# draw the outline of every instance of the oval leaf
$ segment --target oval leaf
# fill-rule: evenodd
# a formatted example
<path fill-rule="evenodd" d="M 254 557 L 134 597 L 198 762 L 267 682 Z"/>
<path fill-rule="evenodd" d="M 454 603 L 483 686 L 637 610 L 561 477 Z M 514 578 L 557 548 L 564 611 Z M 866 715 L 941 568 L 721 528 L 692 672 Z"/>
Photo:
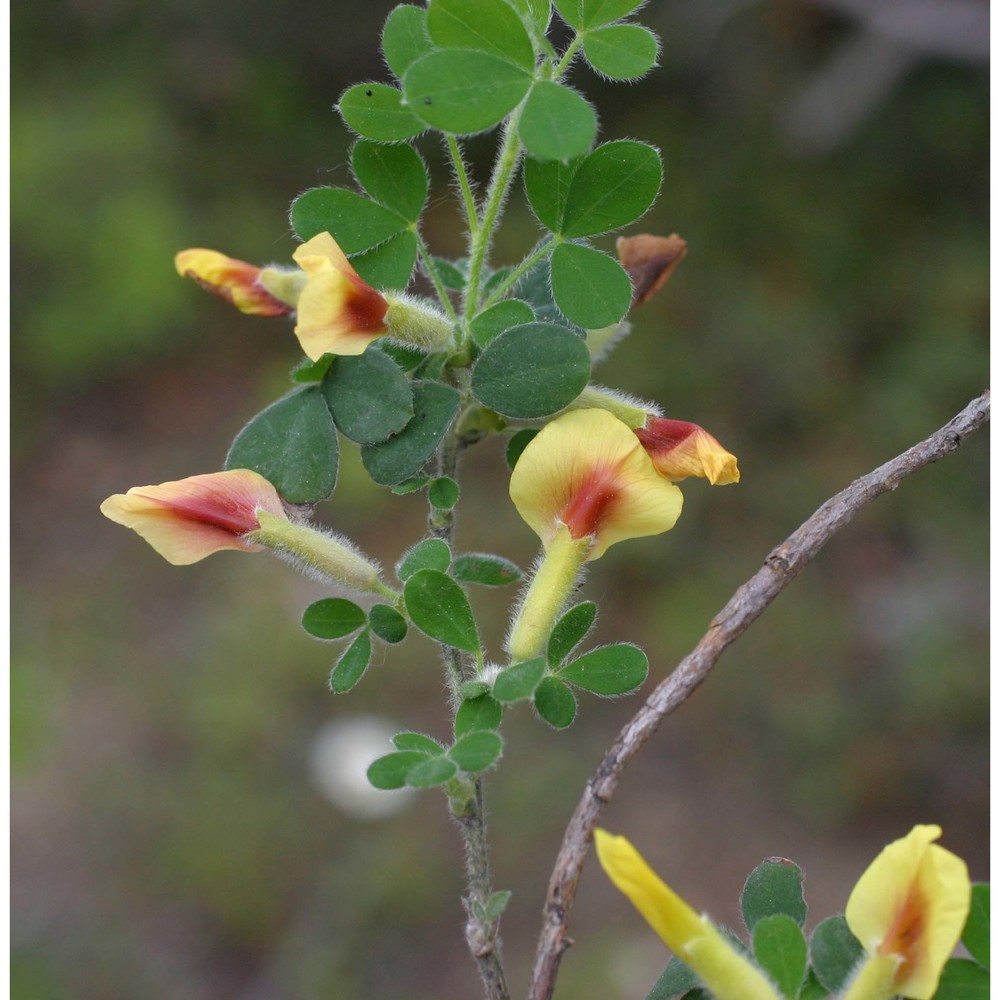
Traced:
<path fill-rule="evenodd" d="M 672 1000 L 676 997 L 682 996 L 697 988 L 700 981 L 691 968 L 679 958 L 673 955 L 653 988 L 647 996 L 646 1000 Z"/>
<path fill-rule="evenodd" d="M 595 622 L 598 608 L 595 602 L 587 601 L 576 605 L 560 617 L 553 629 L 548 641 L 547 650 L 548 663 L 554 668 L 558 666 L 586 636 L 592 628 Z"/>
<path fill-rule="evenodd" d="M 507 463 L 511 471 L 516 465 L 517 461 L 527 446 L 539 432 L 538 429 L 521 429 L 513 435 L 508 443 L 505 454 Z"/>
<path fill-rule="evenodd" d="M 648 673 L 648 661 L 644 651 L 630 644 L 616 644 L 598 648 L 573 661 L 559 671 L 558 676 L 571 684 L 595 694 L 611 696 L 623 694 L 636 689 L 644 682 Z"/>
<path fill-rule="evenodd" d="M 456 737 L 461 737 L 471 732 L 488 731 L 495 731 L 501 723 L 503 711 L 502 706 L 491 695 L 483 694 L 476 697 L 464 699 L 456 714 L 454 726 Z"/>
<path fill-rule="evenodd" d="M 584 55 L 592 67 L 604 76 L 619 80 L 634 80 L 640 78 L 655 66 L 659 49 L 657 38 L 649 29 L 634 23 L 600 28 L 587 34 L 584 43 Z"/>
<path fill-rule="evenodd" d="M 369 620 L 372 632 L 383 641 L 392 644 L 398 643 L 404 640 L 407 632 L 407 623 L 401 614 L 389 605 L 377 604 L 370 609 Z"/>
<path fill-rule="evenodd" d="M 568 161 L 589 151 L 597 133 L 597 120 L 593 108 L 578 92 L 564 85 L 548 81 L 536 82 L 526 102 L 518 125 L 520 137 L 528 153 L 539 160 Z"/>
<path fill-rule="evenodd" d="M 392 741 L 397 750 L 406 751 L 415 751 L 432 756 L 438 756 L 444 754 L 444 747 L 435 740 L 423 734 L 412 732 L 403 732 L 393 737 Z"/>
<path fill-rule="evenodd" d="M 351 87 L 342 95 L 338 105 L 338 109 L 346 124 L 361 136 L 378 141 L 402 141 L 416 136 L 427 130 L 427 125 L 415 116 L 403 102 L 403 94 L 394 87 L 377 83 L 363 83 Z"/>
<path fill-rule="evenodd" d="M 583 340 L 565 327 L 548 323 L 530 323 L 509 330 L 495 338 L 486 348 L 473 369 L 472 392 L 481 403 L 505 416 L 523 419 L 542 417 L 562 409 L 575 399 L 586 386 L 590 375 L 590 355 Z"/>
<path fill-rule="evenodd" d="M 564 163 L 557 160 L 545 161 L 527 158 L 524 165 L 524 182 L 526 195 L 533 212 L 541 223 L 555 233 L 561 232 L 566 204 L 572 180 L 583 158 L 574 159 Z"/>
<path fill-rule="evenodd" d="M 481 553 L 469 553 L 456 558 L 450 574 L 457 580 L 491 587 L 504 586 L 521 578 L 521 570 L 513 563 L 505 558 L 494 555 Z"/>
<path fill-rule="evenodd" d="M 344 652 L 335 665 L 330 675 L 329 682 L 330 690 L 335 693 L 343 693 L 348 691 L 356 685 L 363 675 L 367 668 L 371 657 L 372 647 L 370 635 L 367 629 L 362 631 Z"/>
<path fill-rule="evenodd" d="M 571 26 L 578 29 L 593 28 L 619 20 L 638 8 L 646 0 L 554 0 L 556 8 L 565 21 Z"/>
<path fill-rule="evenodd" d="M 415 476 L 434 453 L 441 439 L 448 430 L 458 410 L 459 394 L 455 389 L 442 383 L 430 381 L 412 381 L 414 416 L 401 431 L 382 443 L 363 446 L 361 454 L 362 462 L 372 479 L 382 485 L 395 485 Z"/>
<path fill-rule="evenodd" d="M 366 283 L 379 290 L 404 290 L 410 282 L 416 261 L 417 251 L 417 238 L 414 232 L 407 230 L 365 252 L 351 255 L 350 260 L 357 273 Z"/>
<path fill-rule="evenodd" d="M 972 886 L 972 894 L 970 910 L 961 940 L 973 958 L 986 968 L 990 968 L 990 886 L 986 883 L 977 883 Z"/>
<path fill-rule="evenodd" d="M 451 510 L 456 504 L 459 498 L 460 492 L 458 484 L 449 477 L 439 477 L 432 481 L 428 489 L 428 499 L 432 506 L 439 510 Z"/>
<path fill-rule="evenodd" d="M 414 416 L 413 393 L 409 381 L 394 361 L 372 345 L 362 355 L 336 357 L 321 385 L 331 415 L 339 430 L 349 439 L 361 444 L 380 442 L 403 429 Z"/>
<path fill-rule="evenodd" d="M 990 993 L 990 975 L 988 971 L 975 963 L 966 959 L 952 958 L 946 962 L 933 1000 L 988 1000 Z"/>
<path fill-rule="evenodd" d="M 469 733 L 459 738 L 446 755 L 461 769 L 469 773 L 476 773 L 487 769 L 497 762 L 502 752 L 502 740 L 495 732 L 480 731 Z"/>
<path fill-rule="evenodd" d="M 257 472 L 270 482 L 284 499 L 295 504 L 315 503 L 328 498 L 335 490 L 339 460 L 339 445 L 333 421 L 318 385 L 296 390 L 269 406 L 250 421 L 235 438 L 224 464 L 225 469 L 249 469 Z"/>
<path fill-rule="evenodd" d="M 513 665 L 501 671 L 495 679 L 493 686 L 493 696 L 501 703 L 518 701 L 531 697 L 546 671 L 546 660 L 541 657 Z"/>
<path fill-rule="evenodd" d="M 650 145 L 632 140 L 620 140 L 602 145 L 587 155 L 574 173 L 567 196 L 562 231 L 563 235 L 570 238 L 582 237 L 610 231 L 636 220 L 647 211 L 657 196 L 662 179 L 662 168 L 658 151 Z"/>
<path fill-rule="evenodd" d="M 302 626 L 309 634 L 324 640 L 341 638 L 355 631 L 367 621 L 365 612 L 353 602 L 342 598 L 327 598 L 315 602 L 308 606 L 303 614 Z"/>
<path fill-rule="evenodd" d="M 425 163 L 410 144 L 386 144 L 360 140 L 353 147 L 351 157 L 354 175 L 362 187 L 376 202 L 410 222 L 416 222 L 420 217 L 428 192 L 429 181 Z"/>
<path fill-rule="evenodd" d="M 845 986 L 864 953 L 863 948 L 850 930 L 843 915 L 838 915 L 823 920 L 815 927 L 810 940 L 809 951 L 811 964 L 815 975 L 825 989 L 831 993 L 838 992 Z"/>
<path fill-rule="evenodd" d="M 800 925 L 804 922 L 807 910 L 802 891 L 803 874 L 800 868 L 792 862 L 781 858 L 772 858 L 758 865 L 749 875 L 741 893 L 740 901 L 742 916 L 747 927 L 752 933 L 758 920 L 776 914 L 783 914 L 792 918 Z"/>
<path fill-rule="evenodd" d="M 396 569 L 397 577 L 404 582 L 415 573 L 421 570 L 431 569 L 446 573 L 451 563 L 451 550 L 444 540 L 436 538 L 428 538 L 416 544 L 404 554 Z"/>
<path fill-rule="evenodd" d="M 480 347 L 484 347 L 498 335 L 513 327 L 532 322 L 535 317 L 531 306 L 525 302 L 515 299 L 509 299 L 495 304 L 477 315 L 468 326 L 473 339 Z"/>
<path fill-rule="evenodd" d="M 586 329 L 598 329 L 616 324 L 626 315 L 631 305 L 632 287 L 629 277 L 619 263 L 609 256 L 595 249 L 570 243 L 564 243 L 557 247 L 551 258 L 551 275 L 552 291 L 559 309 L 568 320 Z"/>
<path fill-rule="evenodd" d="M 491 54 L 512 62 L 529 71 L 534 67 L 534 50 L 529 36 L 522 22 L 506 0 L 430 0 L 427 15 L 427 31 L 433 43 L 441 48 L 468 49 Z"/>
<path fill-rule="evenodd" d="M 374 787 L 385 790 L 389 790 L 401 788 L 406 784 L 406 776 L 410 769 L 428 759 L 426 754 L 416 751 L 400 751 L 377 758 L 369 767 L 367 773 L 368 780 Z"/>
<path fill-rule="evenodd" d="M 363 252 L 391 238 L 406 228 L 406 221 L 398 215 L 355 192 L 336 187 L 321 187 L 308 190 L 296 198 L 291 207 L 291 223 L 297 234 L 303 241 L 323 232 L 330 233 L 344 252 L 350 254 Z"/>
<path fill-rule="evenodd" d="M 413 766 L 407 771 L 405 781 L 408 786 L 418 788 L 433 787 L 442 784 L 454 777 L 458 769 L 456 764 L 451 760 L 442 756 L 428 757 Z"/>
<path fill-rule="evenodd" d="M 391 11 L 384 25 L 382 37 L 382 50 L 387 64 L 397 78 L 401 79 L 410 65 L 423 55 L 432 50 L 433 46 L 426 31 L 426 12 L 424 8 L 408 5 L 400 5 Z"/>
<path fill-rule="evenodd" d="M 787 915 L 780 913 L 758 920 L 753 932 L 753 949 L 756 961 L 787 998 L 796 996 L 805 976 L 807 963 L 807 946 L 805 938 L 797 922 Z"/>
<path fill-rule="evenodd" d="M 577 708 L 576 698 L 569 686 L 556 677 L 546 677 L 541 680 L 533 695 L 534 706 L 540 717 L 555 729 L 563 729 L 570 725 L 575 719 Z"/>
<path fill-rule="evenodd" d="M 443 643 L 471 653 L 479 653 L 480 645 L 476 624 L 467 598 L 462 588 L 449 577 L 440 571 L 427 569 L 418 572 L 409 577 L 404 586 L 404 598 L 407 610 L 415 626 L 431 638 Z"/>
<path fill-rule="evenodd" d="M 420 118 L 433 127 L 453 134 L 471 134 L 493 127 L 509 114 L 525 96 L 531 83 L 531 75 L 524 69 L 502 58 L 483 52 L 459 49 L 433 51 L 413 63 L 404 76 L 404 89 L 407 103 Z"/>

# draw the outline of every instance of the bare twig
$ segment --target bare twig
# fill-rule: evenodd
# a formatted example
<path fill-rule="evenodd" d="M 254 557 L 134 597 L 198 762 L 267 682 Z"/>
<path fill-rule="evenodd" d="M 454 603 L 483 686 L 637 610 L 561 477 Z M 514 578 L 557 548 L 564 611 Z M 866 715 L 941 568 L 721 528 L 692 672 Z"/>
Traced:
<path fill-rule="evenodd" d="M 712 621 L 705 635 L 669 676 L 657 686 L 638 713 L 623 728 L 589 780 L 566 831 L 549 884 L 529 1000 L 551 1000 L 562 955 L 571 942 L 566 933 L 570 912 L 594 828 L 605 805 L 609 802 L 628 763 L 654 733 L 662 720 L 685 701 L 708 675 L 724 651 L 743 634 L 839 529 L 849 523 L 857 512 L 882 494 L 894 490 L 906 476 L 958 449 L 965 437 L 979 429 L 989 419 L 990 393 L 986 392 L 930 437 L 855 482 L 822 505 L 800 528 L 768 555 L 761 570 L 740 588 Z"/>

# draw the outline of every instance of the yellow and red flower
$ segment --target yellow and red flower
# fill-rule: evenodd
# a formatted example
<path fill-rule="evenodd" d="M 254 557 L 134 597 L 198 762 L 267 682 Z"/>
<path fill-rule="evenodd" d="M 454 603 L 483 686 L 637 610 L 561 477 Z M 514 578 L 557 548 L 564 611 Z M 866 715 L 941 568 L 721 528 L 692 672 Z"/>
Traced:
<path fill-rule="evenodd" d="M 200 248 L 193 248 L 182 251 L 175 256 L 175 266 L 180 276 L 191 278 L 212 294 L 233 305 L 244 313 L 265 316 L 275 316 L 287 314 L 293 311 L 294 306 L 272 294 L 261 282 L 263 269 L 240 260 L 228 257 L 218 251 Z"/>
<path fill-rule="evenodd" d="M 941 836 L 941 828 L 935 825 L 918 825 L 907 836 L 887 845 L 860 878 L 847 903 L 845 917 L 851 931 L 869 954 L 846 993 L 845 1000 L 884 1000 L 897 994 L 915 1000 L 928 1000 L 935 994 L 944 965 L 959 941 L 971 905 L 971 885 L 965 861 L 933 842 Z"/>
<path fill-rule="evenodd" d="M 724 485 L 740 482 L 740 475 L 736 457 L 727 451 L 717 439 L 698 425 L 687 421 L 651 416 L 642 427 L 635 429 L 635 434 L 651 458 L 658 472 L 672 481 L 679 481 L 692 476 L 707 478 L 712 485 Z"/>
<path fill-rule="evenodd" d="M 161 555 L 174 565 L 192 564 L 220 550 L 260 551 L 262 547 L 244 537 L 260 528 L 260 511 L 287 520 L 279 497 L 273 486 L 258 473 L 248 470 L 232 470 L 198 476 L 154 486 L 133 487 L 127 493 L 111 496 L 101 504 L 101 511 L 105 516 L 136 531 Z"/>
<path fill-rule="evenodd" d="M 316 361 L 325 353 L 341 355 L 361 355 L 372 341 L 387 334 L 386 314 L 389 308 L 389 300 L 361 279 L 330 233 L 320 233 L 296 249 L 293 258 L 305 273 L 306 281 L 298 297 L 296 333 L 305 354 Z"/>

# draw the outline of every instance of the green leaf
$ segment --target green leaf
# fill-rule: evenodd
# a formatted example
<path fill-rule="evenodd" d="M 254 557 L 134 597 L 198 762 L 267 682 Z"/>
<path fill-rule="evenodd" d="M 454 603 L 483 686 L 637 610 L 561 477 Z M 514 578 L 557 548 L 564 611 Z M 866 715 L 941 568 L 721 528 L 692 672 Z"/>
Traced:
<path fill-rule="evenodd" d="M 548 640 L 547 651 L 548 663 L 554 668 L 559 666 L 563 661 L 591 630 L 596 620 L 598 607 L 595 602 L 586 601 L 576 605 L 563 614 L 556 623 Z"/>
<path fill-rule="evenodd" d="M 569 686 L 557 678 L 549 676 L 542 679 L 534 691 L 533 700 L 536 709 L 541 718 L 554 728 L 559 729 L 566 728 L 574 721 L 577 709 L 576 698 Z"/>
<path fill-rule="evenodd" d="M 530 72 L 534 67 L 534 50 L 528 33 L 519 17 L 505 0 L 430 0 L 427 15 L 427 31 L 433 43 L 442 48 L 475 50 L 508 60 Z"/>
<path fill-rule="evenodd" d="M 500 556 L 482 553 L 467 553 L 457 558 L 451 569 L 451 575 L 459 581 L 493 587 L 504 586 L 516 581 L 522 577 L 521 570 L 512 562 Z"/>
<path fill-rule="evenodd" d="M 670 1000 L 698 987 L 700 981 L 692 969 L 678 957 L 672 956 L 654 987 L 647 996 L 646 1000 Z"/>
<path fill-rule="evenodd" d="M 584 41 L 584 55 L 592 67 L 602 75 L 618 80 L 634 80 L 640 78 L 655 66 L 659 49 L 657 38 L 649 29 L 634 23 L 600 28 L 588 33 Z"/>
<path fill-rule="evenodd" d="M 314 362 L 307 358 L 302 359 L 291 372 L 292 381 L 299 383 L 308 383 L 321 382 L 336 359 L 336 355 L 329 353 L 322 355 L 320 359 Z"/>
<path fill-rule="evenodd" d="M 565 21 L 572 27 L 579 29 L 588 29 L 620 20 L 642 5 L 645 0 L 555 0 L 555 6 Z"/>
<path fill-rule="evenodd" d="M 743 918 L 748 930 L 753 932 L 757 921 L 774 914 L 785 914 L 802 926 L 807 912 L 802 889 L 803 874 L 800 868 L 792 862 L 782 858 L 773 858 L 764 861 L 750 873 L 741 893 L 740 901 Z"/>
<path fill-rule="evenodd" d="M 525 18 L 534 25 L 540 35 L 544 35 L 548 27 L 551 17 L 551 0 L 510 0 L 512 6 Z"/>
<path fill-rule="evenodd" d="M 431 482 L 428 491 L 428 498 L 431 505 L 439 510 L 452 510 L 459 499 L 460 491 L 458 484 L 449 477 L 438 477 Z"/>
<path fill-rule="evenodd" d="M 291 224 L 300 238 L 307 241 L 319 233 L 327 232 L 332 235 L 345 254 L 362 253 L 404 231 L 407 224 L 403 218 L 354 191 L 332 187 L 320 187 L 307 190 L 295 199 L 291 208 Z"/>
<path fill-rule="evenodd" d="M 827 1000 L 829 992 L 818 979 L 812 969 L 809 969 L 803 983 L 798 992 L 796 1000 Z"/>
<path fill-rule="evenodd" d="M 407 103 L 420 118 L 433 127 L 453 134 L 470 134 L 486 130 L 496 125 L 512 111 L 526 95 L 531 83 L 531 74 L 521 67 L 490 53 L 459 49 L 432 51 L 413 63 L 404 76 L 404 87 Z"/>
<path fill-rule="evenodd" d="M 411 767 L 406 774 L 406 784 L 411 787 L 420 788 L 426 788 L 440 785 L 454 777 L 458 769 L 456 763 L 445 757 L 439 756 L 437 757 L 428 757 Z"/>
<path fill-rule="evenodd" d="M 590 356 L 584 341 L 570 330 L 555 324 L 535 322 L 512 328 L 492 340 L 473 367 L 472 392 L 480 402 L 504 416 L 522 419 L 542 417 L 562 409 L 575 399 L 586 386 L 590 375 Z"/>
<path fill-rule="evenodd" d="M 411 222 L 419 220 L 428 194 L 429 180 L 425 163 L 410 144 L 381 144 L 359 139 L 353 148 L 351 157 L 354 174 L 360 184 L 376 202 Z"/>
<path fill-rule="evenodd" d="M 598 329 L 618 323 L 629 312 L 632 296 L 632 286 L 628 275 L 617 261 L 600 251 L 573 243 L 563 243 L 554 250 L 551 260 L 551 274 L 552 290 L 559 309 L 568 320 L 586 329 Z"/>
<path fill-rule="evenodd" d="M 786 997 L 794 997 L 805 977 L 807 962 L 807 943 L 798 923 L 786 914 L 778 913 L 759 920 L 753 929 L 753 951 L 759 965 Z"/>
<path fill-rule="evenodd" d="M 336 430 L 325 401 L 318 385 L 295 390 L 256 415 L 237 435 L 225 460 L 224 469 L 251 469 L 266 478 L 286 501 L 297 504 L 316 503 L 329 497 L 336 487 L 339 457 L 339 447 Z"/>
<path fill-rule="evenodd" d="M 458 739 L 448 752 L 447 755 L 460 769 L 469 773 L 476 773 L 486 770 L 498 760 L 502 752 L 502 740 L 495 732 L 478 731 L 468 733 Z"/>
<path fill-rule="evenodd" d="M 403 496 L 418 492 L 424 489 L 430 481 L 430 477 L 422 474 L 398 484 L 394 484 L 391 488 L 391 492 L 396 495 Z"/>
<path fill-rule="evenodd" d="M 562 230 L 563 218 L 572 179 L 584 158 L 580 157 L 564 163 L 557 160 L 542 160 L 527 158 L 524 164 L 524 182 L 526 195 L 533 211 L 540 222 L 550 230 L 557 233 Z"/>
<path fill-rule="evenodd" d="M 539 322 L 551 322 L 571 329 L 584 339 L 586 335 L 586 330 L 569 322 L 555 304 L 551 288 L 550 258 L 546 258 L 534 266 L 518 280 L 514 290 L 517 297 L 526 300 L 532 307 Z"/>
<path fill-rule="evenodd" d="M 530 698 L 544 675 L 546 670 L 545 658 L 539 657 L 534 659 L 513 665 L 503 670 L 496 676 L 493 686 L 493 697 L 502 704 Z"/>
<path fill-rule="evenodd" d="M 863 948 L 850 930 L 843 915 L 838 915 L 823 920 L 815 928 L 810 939 L 809 951 L 811 965 L 816 976 L 825 989 L 831 993 L 839 992 L 846 984 L 864 953 Z"/>
<path fill-rule="evenodd" d="M 326 640 L 341 638 L 355 631 L 366 623 L 367 617 L 363 609 L 351 601 L 341 598 L 328 598 L 314 602 L 307 607 L 302 617 L 302 627 L 310 634 L 317 638 Z"/>
<path fill-rule="evenodd" d="M 503 711 L 502 706 L 491 695 L 483 694 L 476 697 L 464 699 L 456 714 L 454 727 L 456 737 L 462 737 L 469 733 L 481 731 L 495 731 L 501 723 Z"/>
<path fill-rule="evenodd" d="M 530 305 L 517 299 L 509 299 L 497 303 L 477 315 L 468 326 L 473 339 L 480 347 L 484 347 L 497 336 L 511 328 L 532 322 L 535 317 Z"/>
<path fill-rule="evenodd" d="M 506 460 L 508 465 L 511 470 L 516 466 L 517 461 L 527 446 L 539 432 L 537 429 L 524 429 L 517 432 L 513 435 L 508 443 L 506 450 Z"/>
<path fill-rule="evenodd" d="M 952 958 L 946 962 L 933 1000 L 988 1000 L 990 993 L 990 975 L 988 971 L 976 963 L 966 959 Z"/>
<path fill-rule="evenodd" d="M 406 345 L 396 342 L 386 340 L 379 343 L 379 349 L 391 357 L 404 372 L 409 372 L 416 368 L 427 356 L 427 351 L 411 345 Z"/>
<path fill-rule="evenodd" d="M 401 79 L 410 65 L 423 55 L 432 50 L 433 46 L 426 31 L 426 10 L 420 7 L 405 5 L 400 5 L 391 11 L 384 25 L 382 36 L 382 50 L 387 64 L 396 77 Z"/>
<path fill-rule="evenodd" d="M 480 649 L 478 632 L 468 599 L 460 586 L 443 572 L 431 569 L 425 569 L 415 573 L 406 580 L 404 587 L 404 598 L 407 610 L 414 625 L 431 638 L 443 643 L 471 653 L 478 653 Z"/>
<path fill-rule="evenodd" d="M 410 769 L 428 759 L 427 754 L 417 751 L 400 751 L 377 758 L 369 767 L 367 773 L 368 780 L 374 787 L 385 790 L 390 790 L 403 787 L 406 783 L 407 775 Z"/>
<path fill-rule="evenodd" d="M 645 680 L 648 673 L 648 661 L 644 652 L 636 646 L 629 644 L 615 644 L 596 648 L 570 663 L 558 671 L 558 676 L 569 683 L 595 694 L 610 696 L 625 694 L 638 688 Z"/>
<path fill-rule="evenodd" d="M 961 940 L 974 959 L 988 970 L 990 966 L 990 953 L 989 949 L 990 935 L 990 887 L 988 883 L 977 883 L 972 886 L 971 906 Z"/>
<path fill-rule="evenodd" d="M 417 256 L 417 236 L 411 231 L 404 231 L 375 247 L 362 253 L 350 255 L 350 262 L 362 280 L 378 290 L 405 290 L 411 279 Z M 421 352 L 421 360 L 425 356 Z"/>
<path fill-rule="evenodd" d="M 398 578 L 404 582 L 417 572 L 426 569 L 431 569 L 442 572 L 446 572 L 451 564 L 451 550 L 446 542 L 438 538 L 427 538 L 417 543 L 408 550 L 397 565 L 396 572 Z"/>
<path fill-rule="evenodd" d="M 404 482 L 417 474 L 434 453 L 440 441 L 450 426 L 458 410 L 459 393 L 451 387 L 438 382 L 416 380 L 412 381 L 414 416 L 400 432 L 382 443 L 363 446 L 361 454 L 363 465 L 376 483 L 389 486 Z"/>
<path fill-rule="evenodd" d="M 466 279 L 466 273 L 463 269 L 466 261 L 453 262 L 444 258 L 434 257 L 434 262 L 444 286 L 453 291 L 464 291 Z"/>
<path fill-rule="evenodd" d="M 393 737 L 392 741 L 397 750 L 406 751 L 415 751 L 432 756 L 438 756 L 444 754 L 444 747 L 434 739 L 423 734 L 412 732 L 403 732 Z"/>
<path fill-rule="evenodd" d="M 658 151 L 650 145 L 632 140 L 620 140 L 601 145 L 583 159 L 573 176 L 566 199 L 562 235 L 572 238 L 594 235 L 619 228 L 637 219 L 647 211 L 657 196 L 662 179 L 662 168 Z"/>
<path fill-rule="evenodd" d="M 343 693 L 348 691 L 356 685 L 363 675 L 368 666 L 371 657 L 372 647 L 369 631 L 365 628 L 354 640 L 341 655 L 330 674 L 329 683 L 330 690 L 335 693 Z"/>
<path fill-rule="evenodd" d="M 403 102 L 403 94 L 396 88 L 381 83 L 363 83 L 350 87 L 340 98 L 338 109 L 347 126 L 363 137 L 378 141 L 402 141 L 419 135 L 428 129 L 426 123 L 417 118 Z"/>
<path fill-rule="evenodd" d="M 567 86 L 549 81 L 539 81 L 534 84 L 526 102 L 518 126 L 520 137 L 528 153 L 539 160 L 568 161 L 589 151 L 597 133 L 597 120 L 593 108 L 578 92 Z"/>
<path fill-rule="evenodd" d="M 497 920 L 502 914 L 506 908 L 512 895 L 511 890 L 503 890 L 494 893 L 490 896 L 485 905 L 483 914 L 484 918 L 488 923 Z"/>
<path fill-rule="evenodd" d="M 361 444 L 380 442 L 403 429 L 413 417 L 413 394 L 409 381 L 393 360 L 374 346 L 370 346 L 362 355 L 337 357 L 323 382 L 322 390 L 331 414 L 339 430 L 349 439 Z"/>
<path fill-rule="evenodd" d="M 400 643 L 405 638 L 407 631 L 407 623 L 401 614 L 389 605 L 381 604 L 376 604 L 369 610 L 369 619 L 372 632 L 383 641 L 392 644 Z"/>

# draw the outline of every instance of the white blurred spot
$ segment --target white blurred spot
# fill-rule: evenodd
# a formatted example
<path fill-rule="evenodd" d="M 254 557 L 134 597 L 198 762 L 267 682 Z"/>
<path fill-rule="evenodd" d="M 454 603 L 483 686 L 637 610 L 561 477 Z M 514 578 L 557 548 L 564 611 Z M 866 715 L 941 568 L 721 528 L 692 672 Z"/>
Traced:
<path fill-rule="evenodd" d="M 334 720 L 323 725 L 316 734 L 309 760 L 313 781 L 320 791 L 334 806 L 352 818 L 363 820 L 375 820 L 389 817 L 399 812 L 409 804 L 414 794 L 415 789 L 380 790 L 371 786 L 366 775 L 367 769 L 376 758 L 394 750 L 391 739 L 401 729 L 383 717 L 364 715 Z"/>

